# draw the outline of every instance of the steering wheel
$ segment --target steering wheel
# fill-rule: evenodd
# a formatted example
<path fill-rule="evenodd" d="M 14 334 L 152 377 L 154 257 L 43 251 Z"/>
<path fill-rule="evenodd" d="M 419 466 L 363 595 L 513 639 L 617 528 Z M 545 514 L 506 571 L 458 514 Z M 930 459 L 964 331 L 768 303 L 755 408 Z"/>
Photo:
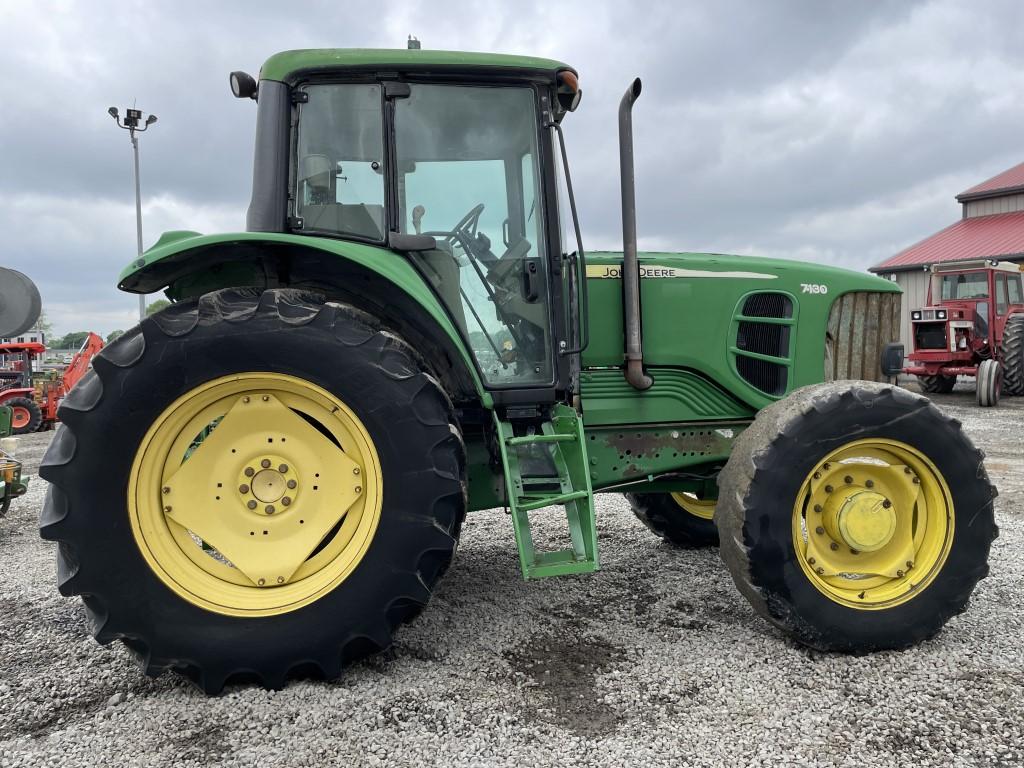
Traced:
<path fill-rule="evenodd" d="M 468 245 L 476 238 L 480 217 L 486 206 L 482 203 L 475 206 L 464 216 L 460 220 L 449 233 L 446 233 L 445 242 L 451 245 L 458 240 L 468 249 Z"/>

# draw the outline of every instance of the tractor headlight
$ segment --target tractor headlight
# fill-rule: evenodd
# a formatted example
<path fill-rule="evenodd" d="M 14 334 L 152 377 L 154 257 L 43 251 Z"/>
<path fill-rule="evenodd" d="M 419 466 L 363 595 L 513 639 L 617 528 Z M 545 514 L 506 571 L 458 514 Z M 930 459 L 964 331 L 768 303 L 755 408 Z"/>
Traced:
<path fill-rule="evenodd" d="M 912 320 L 921 320 L 922 316 L 922 315 L 921 311 L 912 311 L 911 316 Z"/>
<path fill-rule="evenodd" d="M 947 317 L 947 311 L 945 310 L 937 310 L 936 313 L 936 318 L 941 320 L 945 320 Z"/>

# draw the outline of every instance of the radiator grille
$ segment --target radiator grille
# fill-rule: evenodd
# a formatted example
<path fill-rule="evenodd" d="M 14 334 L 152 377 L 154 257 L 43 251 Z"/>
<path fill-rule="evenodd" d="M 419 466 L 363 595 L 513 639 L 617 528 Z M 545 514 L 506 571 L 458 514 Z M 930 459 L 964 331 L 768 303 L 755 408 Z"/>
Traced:
<path fill-rule="evenodd" d="M 763 292 L 749 295 L 745 298 L 737 314 L 735 345 L 733 349 L 737 373 L 752 386 L 766 394 L 777 397 L 785 394 L 789 381 L 791 327 L 794 321 L 794 303 L 791 297 L 785 294 L 770 292 Z M 753 355 L 769 356 L 777 360 L 766 360 Z M 751 318 L 764 318 L 767 322 L 759 322 Z"/>
<path fill-rule="evenodd" d="M 785 394 L 788 382 L 788 368 L 784 365 L 738 355 L 736 361 L 737 369 L 741 377 L 760 391 L 773 396 L 780 396 Z"/>
<path fill-rule="evenodd" d="M 749 317 L 784 318 L 791 318 L 793 314 L 793 304 L 791 299 L 784 294 L 774 293 L 757 293 L 747 297 L 744 303 L 742 314 Z"/>
<path fill-rule="evenodd" d="M 781 357 L 787 357 L 789 348 L 790 326 L 744 321 L 740 321 L 737 334 L 737 346 L 739 350 Z"/>

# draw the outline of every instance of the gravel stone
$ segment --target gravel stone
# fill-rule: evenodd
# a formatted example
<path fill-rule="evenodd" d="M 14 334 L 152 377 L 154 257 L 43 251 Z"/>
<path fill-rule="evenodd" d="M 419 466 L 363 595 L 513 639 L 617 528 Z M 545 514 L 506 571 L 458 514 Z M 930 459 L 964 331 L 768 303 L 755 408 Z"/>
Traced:
<path fill-rule="evenodd" d="M 60 598 L 55 587 L 54 545 L 38 538 L 36 527 L 46 484 L 36 476 L 0 526 L 0 766 L 79 765 L 160 766 L 438 766 L 818 766 L 830 768 L 929 766 L 1019 766 L 1024 764 L 1024 422 L 1024 398 L 1005 398 L 999 408 L 976 408 L 971 383 L 935 399 L 986 452 L 988 473 L 1001 492 L 995 508 L 1001 534 L 991 549 L 991 575 L 980 583 L 969 608 L 934 639 L 908 651 L 857 657 L 820 653 L 795 645 L 757 616 L 739 595 L 714 550 L 676 551 L 647 532 L 617 493 L 596 497 L 603 568 L 597 574 L 524 583 L 520 578 L 511 522 L 501 510 L 469 514 L 456 560 L 424 614 L 400 632 L 394 648 L 349 670 L 338 682 L 295 680 L 279 693 L 239 685 L 209 699 L 176 675 L 145 679 L 120 643 L 101 647 L 92 640 L 79 601 Z M 538 514 L 538 544 L 552 544 L 564 534 L 555 515 Z M 52 432 L 23 440 L 26 459 L 41 452 Z"/>

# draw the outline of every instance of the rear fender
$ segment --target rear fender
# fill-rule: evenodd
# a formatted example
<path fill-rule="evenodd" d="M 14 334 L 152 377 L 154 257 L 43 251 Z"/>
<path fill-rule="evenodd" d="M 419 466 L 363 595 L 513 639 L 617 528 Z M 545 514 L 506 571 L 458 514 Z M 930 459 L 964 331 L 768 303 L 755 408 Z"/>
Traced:
<path fill-rule="evenodd" d="M 330 300 L 348 302 L 376 316 L 416 348 L 456 401 L 476 401 L 489 409 L 493 404 L 490 394 L 485 391 L 472 358 L 458 330 L 438 298 L 409 261 L 397 253 L 384 248 L 340 240 L 275 233 L 236 233 L 205 236 L 195 232 L 166 232 L 157 243 L 121 273 L 117 287 L 129 293 L 151 293 L 163 290 L 172 300 L 183 300 L 226 287 L 301 288 L 322 293 Z"/>

